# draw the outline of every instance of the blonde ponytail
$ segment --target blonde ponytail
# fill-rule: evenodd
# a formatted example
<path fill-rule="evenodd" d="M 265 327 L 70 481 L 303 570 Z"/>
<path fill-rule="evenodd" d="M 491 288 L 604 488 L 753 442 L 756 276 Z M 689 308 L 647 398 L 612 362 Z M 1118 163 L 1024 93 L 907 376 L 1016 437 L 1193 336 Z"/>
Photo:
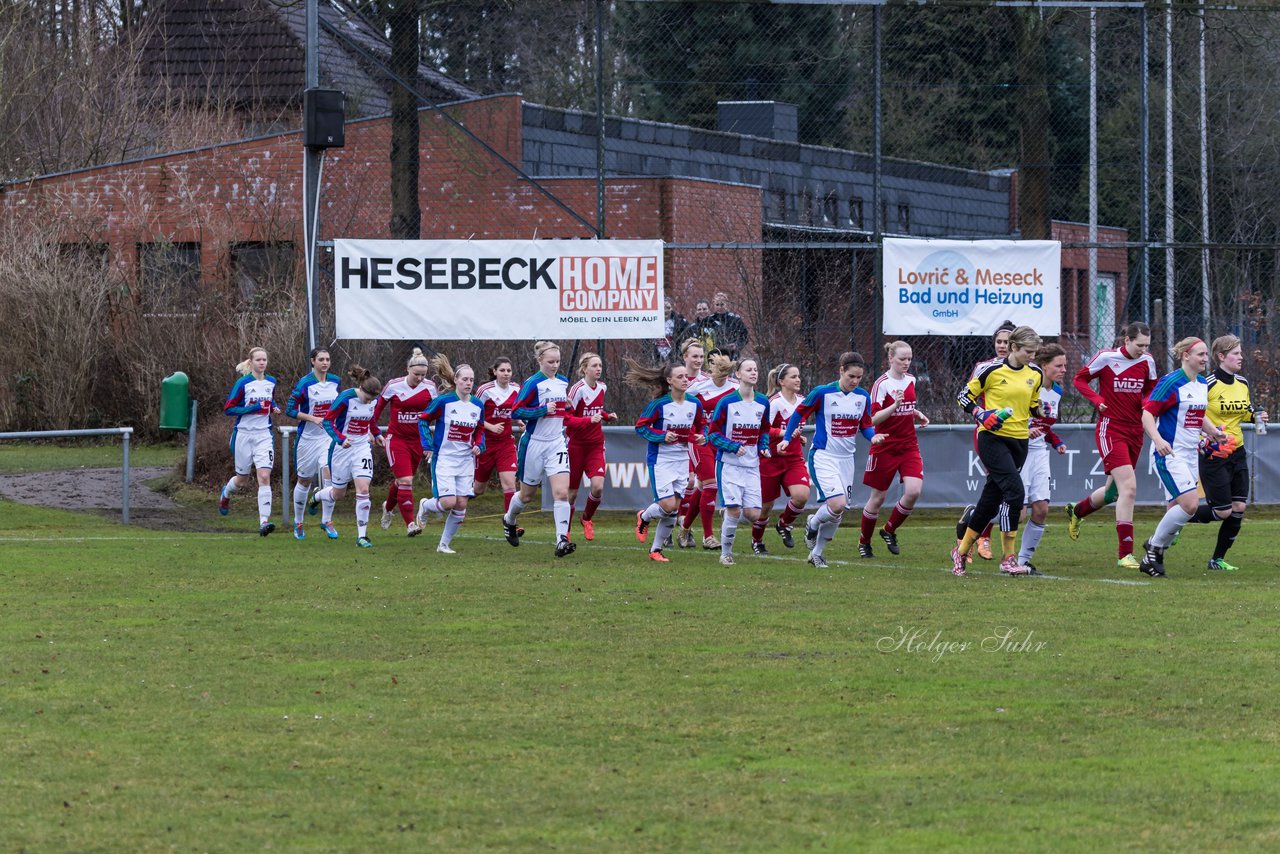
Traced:
<path fill-rule="evenodd" d="M 238 375 L 244 376 L 252 373 L 252 362 L 255 353 L 260 352 L 266 353 L 265 349 L 261 347 L 253 347 L 249 352 L 248 357 L 235 366 L 235 370 Z"/>

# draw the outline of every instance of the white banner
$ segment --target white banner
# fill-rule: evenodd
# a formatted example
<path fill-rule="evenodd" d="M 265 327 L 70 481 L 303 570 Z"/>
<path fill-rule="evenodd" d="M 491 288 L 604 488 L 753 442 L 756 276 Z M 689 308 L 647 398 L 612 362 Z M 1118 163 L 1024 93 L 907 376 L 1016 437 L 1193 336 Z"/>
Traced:
<path fill-rule="evenodd" d="M 1061 333 L 1060 282 L 1061 245 L 1058 241 L 964 240 L 888 238 L 884 239 L 884 333 L 890 335 L 990 335 L 1006 320 L 1033 327 L 1041 336 L 1055 336 Z"/>
<path fill-rule="evenodd" d="M 663 246 L 661 241 L 579 240 L 474 241 L 453 240 L 415 241 L 335 239 L 334 243 L 336 337 L 368 339 L 662 338 L 663 332 Z"/>

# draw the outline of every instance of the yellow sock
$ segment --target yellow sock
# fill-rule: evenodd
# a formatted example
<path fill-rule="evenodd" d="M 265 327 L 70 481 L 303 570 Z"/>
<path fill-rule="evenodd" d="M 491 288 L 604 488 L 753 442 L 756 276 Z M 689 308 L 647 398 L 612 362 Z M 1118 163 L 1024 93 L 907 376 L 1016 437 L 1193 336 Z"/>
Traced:
<path fill-rule="evenodd" d="M 972 529 L 973 528 L 967 528 L 958 548 L 958 552 L 963 555 L 969 554 L 979 536 L 979 532 Z"/>
<path fill-rule="evenodd" d="M 1017 540 L 1017 536 L 1016 532 L 1009 532 L 1001 531 L 1002 548 L 1003 552 L 1006 557 L 1017 554 L 1017 549 L 1016 544 Z"/>

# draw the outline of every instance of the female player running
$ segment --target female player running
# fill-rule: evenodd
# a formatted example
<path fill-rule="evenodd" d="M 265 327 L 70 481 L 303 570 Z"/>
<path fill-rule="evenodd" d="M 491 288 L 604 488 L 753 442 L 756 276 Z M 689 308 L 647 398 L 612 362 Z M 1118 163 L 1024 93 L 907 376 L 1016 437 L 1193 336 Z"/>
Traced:
<path fill-rule="evenodd" d="M 1027 567 L 1029 575 L 1040 574 L 1031 561 L 1044 532 L 1049 509 L 1051 476 L 1050 465 L 1050 448 L 1059 455 L 1066 454 L 1066 444 L 1052 429 L 1058 419 L 1062 394 L 1061 382 L 1066 371 L 1066 355 L 1062 347 L 1055 343 L 1045 343 L 1038 349 L 1035 360 L 1043 375 L 1039 413 L 1030 423 L 1028 451 L 1021 473 L 1028 516 L 1023 532 L 1017 563 Z"/>
<path fill-rule="evenodd" d="M 877 436 L 884 436 L 883 441 L 872 445 L 862 482 L 872 490 L 863 508 L 858 550 L 860 558 L 874 557 L 871 541 L 882 505 L 896 475 L 903 486 L 903 495 L 893 508 L 889 519 L 879 533 L 892 555 L 901 553 L 895 532 L 906 522 L 920 496 L 923 485 L 923 464 L 916 433 L 917 425 L 924 428 L 931 422 L 925 414 L 916 409 L 915 377 L 908 372 L 912 358 L 911 346 L 903 341 L 894 341 L 885 346 L 889 370 L 877 379 L 871 390 L 871 420 Z"/>
<path fill-rule="evenodd" d="M 1264 426 L 1269 420 L 1268 412 L 1254 407 L 1247 380 L 1238 374 L 1243 364 L 1241 340 L 1233 334 L 1214 339 L 1211 350 L 1215 371 L 1207 377 L 1207 419 L 1228 434 L 1226 440 L 1199 457 L 1199 474 L 1207 502 L 1198 507 L 1192 522 L 1204 523 L 1221 520 L 1213 556 L 1207 562 L 1210 571 L 1233 571 L 1239 568 L 1226 561 L 1226 554 L 1240 531 L 1249 493 L 1249 475 L 1241 425 L 1246 420 Z"/>
<path fill-rule="evenodd" d="M 856 439 L 859 433 L 873 443 L 884 440 L 876 438 L 870 419 L 871 399 L 866 390 L 859 386 L 865 372 L 865 362 L 857 352 L 846 352 L 839 357 L 839 378 L 837 382 L 815 387 L 795 410 L 777 447 L 778 453 L 785 454 L 796 434 L 811 413 L 815 416 L 816 430 L 808 461 L 811 484 L 817 489 L 821 507 L 806 520 L 804 537 L 809 551 L 807 562 L 817 568 L 827 568 L 824 550 L 835 535 L 852 495 L 857 470 Z"/>
<path fill-rule="evenodd" d="M 759 460 L 769 455 L 769 403 L 765 396 L 755 391 L 759 367 L 754 359 L 744 359 L 739 363 L 731 363 L 725 355 L 713 356 L 713 376 L 723 372 L 726 366 L 737 382 L 737 387 L 730 393 L 720 397 L 708 427 L 708 441 L 717 451 L 717 484 L 724 513 L 721 534 L 721 565 L 732 566 L 735 562 L 732 551 L 739 519 L 743 516 L 752 523 L 759 517 L 762 508 L 761 485 Z"/>
<path fill-rule="evenodd" d="M 299 424 L 293 443 L 294 466 L 297 477 L 293 492 L 294 518 L 294 535 L 297 540 L 306 539 L 303 519 L 312 482 L 319 479 L 321 487 L 330 440 L 323 428 L 324 419 L 339 391 L 340 377 L 328 372 L 331 362 L 330 353 L 324 348 L 315 348 L 309 355 L 312 370 L 297 382 L 287 402 L 285 414 L 297 420 Z M 324 529 L 329 537 L 336 537 L 337 533 L 331 525 Z"/>
<path fill-rule="evenodd" d="M 1157 375 L 1155 362 L 1147 351 L 1150 345 L 1150 329 L 1145 323 L 1133 322 L 1123 330 L 1123 342 L 1118 348 L 1101 350 L 1076 373 L 1073 382 L 1076 390 L 1094 405 L 1099 415 L 1095 430 L 1097 448 L 1108 477 L 1105 485 L 1076 503 L 1067 505 L 1068 533 L 1072 541 L 1079 538 L 1082 519 L 1111 502 L 1116 503 L 1116 526 L 1118 545 L 1118 567 L 1135 570 L 1139 563 L 1134 557 L 1133 513 L 1137 490 L 1135 467 L 1140 456 L 1143 440 L 1143 401 L 1155 386 Z M 1095 380 L 1099 386 L 1096 393 L 1089 384 Z"/>
<path fill-rule="evenodd" d="M 695 446 L 695 471 L 697 482 L 696 502 L 691 498 L 681 520 L 680 545 L 685 548 L 693 547 L 694 542 L 691 530 L 694 521 L 701 515 L 704 536 L 702 544 L 704 549 L 712 550 L 721 548 L 721 544 L 712 534 L 715 507 L 717 502 L 718 479 L 716 472 L 717 451 L 711 444 Z M 692 379 L 688 393 L 698 400 L 703 409 L 704 418 L 709 424 L 718 403 L 737 389 L 737 382 L 732 378 L 733 362 L 726 357 L 716 355 L 709 358 L 709 370 L 702 379 Z"/>
<path fill-rule="evenodd" d="M 1205 417 L 1208 404 L 1208 387 L 1202 375 L 1208 364 L 1208 348 L 1199 338 L 1188 337 L 1174 345 L 1174 354 L 1181 364 L 1180 368 L 1160 378 L 1143 407 L 1142 424 L 1152 443 L 1151 458 L 1167 497 L 1167 510 L 1151 538 L 1146 541 L 1139 571 L 1153 577 L 1165 577 L 1164 552 L 1186 523 L 1195 515 L 1199 502 L 1197 492 L 1201 438 L 1202 433 L 1213 443 L 1225 443 L 1227 434 Z"/>
<path fill-rule="evenodd" d="M 382 446 L 386 441 L 377 424 L 376 402 L 383 387 L 379 379 L 360 366 L 354 364 L 347 372 L 354 386 L 340 393 L 327 414 L 323 426 L 330 439 L 329 463 L 331 484 L 317 492 L 311 501 L 322 505 L 322 524 L 331 525 L 335 502 L 343 496 L 348 485 L 354 481 L 356 495 L 357 547 L 369 549 L 373 545 L 366 534 L 371 506 L 369 489 L 373 473 L 372 439 Z"/>
<path fill-rule="evenodd" d="M 380 525 L 385 530 L 391 526 L 397 505 L 406 527 L 406 534 L 412 538 L 422 530 L 415 520 L 415 503 L 413 493 L 413 481 L 424 454 L 418 431 L 418 419 L 438 393 L 435 383 L 427 378 L 430 372 L 430 363 L 420 348 L 415 347 L 407 363 L 405 376 L 391 380 L 383 388 L 375 409 L 375 419 L 380 419 L 384 410 L 390 408 L 388 431 L 389 436 L 385 443 L 385 453 L 394 478 L 389 486 L 387 497 L 383 504 Z"/>
<path fill-rule="evenodd" d="M 515 548 L 521 543 L 517 520 L 526 505 L 534 499 L 544 477 L 548 479 L 554 502 L 553 507 L 557 541 L 554 552 L 556 557 L 563 557 L 576 550 L 576 545 L 569 540 L 568 453 L 564 431 L 564 417 L 566 413 L 567 380 L 557 372 L 561 361 L 560 349 L 552 341 L 538 341 L 534 347 L 534 355 L 540 369 L 523 384 L 512 417 L 525 420 L 526 429 L 519 442 L 517 477 L 520 483 L 519 495 L 514 496 L 502 520 L 505 540 Z"/>
<path fill-rule="evenodd" d="M 415 524 L 424 528 L 430 513 L 448 514 L 436 552 L 455 555 L 450 543 L 464 520 L 469 499 L 473 494 L 475 460 L 484 451 L 483 405 L 471 394 L 474 383 L 474 372 L 470 365 L 462 364 L 454 369 L 445 355 L 436 355 L 431 364 L 441 381 L 440 393 L 428 406 L 418 419 L 422 450 L 432 455 L 432 479 L 433 497 L 421 499 Z"/>
<path fill-rule="evenodd" d="M 682 365 L 665 365 L 647 368 L 628 358 L 629 369 L 625 378 L 628 384 L 650 386 L 656 396 L 645 408 L 635 427 L 637 433 L 649 442 L 646 456 L 654 502 L 638 514 L 635 530 L 638 541 L 645 542 L 649 525 L 656 519 L 658 524 L 648 558 L 659 563 L 671 562 L 663 553 L 665 544 L 676 524 L 680 502 L 688 479 L 691 446 L 706 442 L 702 409 L 699 403 L 686 395 L 689 384 L 688 370 Z"/>
<path fill-rule="evenodd" d="M 274 460 L 271 415 L 280 413 L 280 409 L 273 401 L 276 379 L 266 374 L 268 355 L 264 348 L 256 347 L 251 350 L 247 359 L 236 366 L 236 372 L 241 375 L 233 387 L 224 405 L 224 414 L 236 417 L 230 441 L 235 473 L 222 489 L 219 504 L 219 511 L 223 516 L 229 514 L 229 497 L 236 489 L 247 484 L 251 475 L 256 471 L 258 505 L 260 519 L 259 534 L 264 537 L 274 531 L 275 526 L 271 519 L 272 494 L 270 480 Z"/>
<path fill-rule="evenodd" d="M 687 516 L 692 519 L 697 518 L 701 511 L 701 493 L 698 483 L 699 479 L 698 470 L 699 451 L 697 446 L 690 446 L 689 477 L 679 508 L 677 522 Z M 681 342 L 679 350 L 687 375 L 690 388 L 710 379 L 703 369 L 705 358 L 704 344 L 698 338 L 688 338 Z M 677 540 L 680 548 L 693 548 L 695 544 L 692 534 L 682 530 Z M 710 521 L 704 523 L 704 530 L 710 535 Z M 710 414 L 704 410 L 702 419 L 704 423 Z M 710 506 L 714 513 L 714 497 Z M 664 548 L 671 546 L 669 542 L 664 544 Z M 712 460 L 715 454 L 711 451 Z"/>
<path fill-rule="evenodd" d="M 616 421 L 616 414 L 607 411 L 605 405 L 606 384 L 600 380 L 604 364 L 598 354 L 587 352 L 579 359 L 578 370 L 581 379 L 570 388 L 568 394 L 568 412 L 565 418 L 569 459 L 569 488 L 570 522 L 576 503 L 577 494 L 584 475 L 589 479 L 589 493 L 581 518 L 584 536 L 587 541 L 594 540 L 593 517 L 601 502 L 605 475 L 605 445 L 602 423 Z"/>
<path fill-rule="evenodd" d="M 483 494 L 487 489 L 490 476 L 497 470 L 503 496 L 503 513 L 507 511 L 517 488 L 516 479 L 517 455 L 514 434 L 516 426 L 511 416 L 520 392 L 520 384 L 513 381 L 513 364 L 510 358 L 504 356 L 496 359 L 489 369 L 490 381 L 477 388 L 474 394 L 484 405 L 485 450 L 476 460 L 473 491 L 476 496 Z"/>
<path fill-rule="evenodd" d="M 778 453 L 777 446 L 793 413 L 802 400 L 800 393 L 801 379 L 799 367 L 788 363 L 782 363 L 769 372 L 767 396 L 770 406 L 770 428 L 771 454 L 760 461 L 762 510 L 759 518 L 753 523 L 751 531 L 753 554 L 768 554 L 762 537 L 767 528 L 771 511 L 778 498 L 785 492 L 789 502 L 781 514 L 776 528 L 786 548 L 794 548 L 792 525 L 807 503 L 810 492 L 810 481 L 803 453 L 803 435 L 791 444 L 786 453 Z"/>
<path fill-rule="evenodd" d="M 1026 458 L 1030 420 L 1038 414 L 1043 375 L 1032 360 L 1041 343 L 1039 336 L 1029 326 L 1019 326 L 1010 333 L 1008 355 L 1000 362 L 987 363 L 959 394 L 958 403 L 979 425 L 978 444 L 979 458 L 988 472 L 986 483 L 963 534 L 960 545 L 951 551 L 954 576 L 965 576 L 967 556 L 986 525 L 998 516 L 1002 534 L 1002 572 L 1012 575 L 1028 574 L 1028 568 L 1017 562 L 1016 535 L 1024 494 L 1020 471 Z"/>

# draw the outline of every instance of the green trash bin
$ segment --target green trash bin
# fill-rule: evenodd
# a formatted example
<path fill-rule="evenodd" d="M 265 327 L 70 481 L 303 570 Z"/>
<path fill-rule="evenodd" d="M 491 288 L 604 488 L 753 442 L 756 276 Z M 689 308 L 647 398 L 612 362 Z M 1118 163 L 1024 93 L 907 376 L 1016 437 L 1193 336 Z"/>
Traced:
<path fill-rule="evenodd" d="M 189 377 L 180 371 L 172 374 L 162 380 L 161 401 L 159 424 L 160 429 L 186 431 L 190 428 L 190 412 Z"/>

